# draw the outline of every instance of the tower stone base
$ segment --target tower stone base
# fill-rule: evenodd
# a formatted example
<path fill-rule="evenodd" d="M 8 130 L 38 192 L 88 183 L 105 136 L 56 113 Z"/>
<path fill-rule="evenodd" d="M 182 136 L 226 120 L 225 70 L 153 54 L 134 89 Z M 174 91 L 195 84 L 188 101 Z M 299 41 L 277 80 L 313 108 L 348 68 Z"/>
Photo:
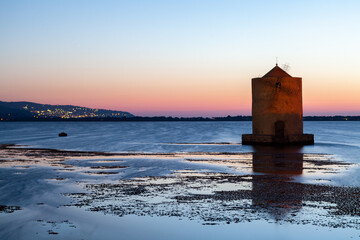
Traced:
<path fill-rule="evenodd" d="M 314 136 L 315 135 L 311 134 L 289 135 L 284 137 L 279 138 L 274 135 L 265 135 L 247 134 L 243 134 L 242 137 L 242 144 L 245 145 L 313 145 L 314 143 Z"/>

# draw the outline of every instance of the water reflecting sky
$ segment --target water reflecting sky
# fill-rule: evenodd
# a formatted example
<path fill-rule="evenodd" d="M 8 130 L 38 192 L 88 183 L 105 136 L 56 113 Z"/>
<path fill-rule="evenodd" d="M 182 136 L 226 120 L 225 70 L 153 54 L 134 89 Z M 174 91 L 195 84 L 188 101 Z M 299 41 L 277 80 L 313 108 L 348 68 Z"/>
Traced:
<path fill-rule="evenodd" d="M 50 122 L 38 123 L 24 122 L 0 123 L 0 143 L 12 143 L 44 148 L 114 152 L 119 155 L 86 155 L 62 152 L 31 150 L 24 152 L 14 149 L 2 150 L 0 169 L 0 206 L 19 206 L 21 210 L 6 208 L 0 211 L 0 236 L 6 239 L 26 239 L 29 235 L 41 239 L 52 237 L 60 239 L 99 239 L 113 239 L 120 235 L 130 239 L 179 239 L 197 237 L 212 239 L 236 237 L 278 239 L 316 239 L 326 237 L 330 239 L 342 239 L 359 237 L 360 179 L 359 161 L 360 147 L 360 130 L 357 122 L 305 122 L 305 132 L 315 134 L 315 145 L 300 147 L 254 147 L 241 145 L 241 134 L 251 132 L 251 122 L 245 122 Z M 61 139 L 56 135 L 62 131 L 67 132 L 69 136 Z"/>

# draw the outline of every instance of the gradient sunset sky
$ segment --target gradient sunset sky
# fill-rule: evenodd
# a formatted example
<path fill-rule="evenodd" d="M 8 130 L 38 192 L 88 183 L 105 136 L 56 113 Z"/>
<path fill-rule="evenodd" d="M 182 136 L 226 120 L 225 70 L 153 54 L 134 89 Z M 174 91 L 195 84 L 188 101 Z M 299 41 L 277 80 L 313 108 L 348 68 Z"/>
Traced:
<path fill-rule="evenodd" d="M 147 0 L 110 1 L 106 0 L 35 0 L 25 1 L 1 0 L 0 5 L 0 101 L 31 101 L 40 103 L 63 104 L 128 111 L 136 115 L 206 116 L 251 115 L 251 78 L 262 76 L 275 66 L 276 56 L 280 65 L 290 64 L 289 75 L 303 78 L 303 93 L 304 115 L 360 115 L 360 1 L 293 1 L 165 0 L 161 1 Z"/>

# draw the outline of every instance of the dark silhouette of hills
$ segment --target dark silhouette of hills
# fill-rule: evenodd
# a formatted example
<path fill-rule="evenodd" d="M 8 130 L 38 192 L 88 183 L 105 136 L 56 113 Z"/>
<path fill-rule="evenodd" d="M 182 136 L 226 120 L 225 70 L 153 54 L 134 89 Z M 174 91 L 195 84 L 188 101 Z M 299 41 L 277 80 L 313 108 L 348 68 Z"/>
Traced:
<path fill-rule="evenodd" d="M 166 117 L 164 116 L 148 117 L 135 116 L 128 112 L 89 108 L 70 105 L 57 105 L 41 104 L 29 102 L 6 102 L 0 101 L 0 120 L 5 121 L 141 121 L 217 121 L 252 121 L 252 116 L 238 116 L 216 117 L 208 118 L 210 117 Z M 303 117 L 303 121 L 360 121 L 360 116 L 307 116 Z"/>
<path fill-rule="evenodd" d="M 9 108 L 11 107 L 2 106 L 0 101 L 0 118 L 4 120 L 8 120 L 23 119 L 25 120 L 34 118 L 30 112 L 23 109 Z"/>
<path fill-rule="evenodd" d="M 0 119 L 9 121 L 14 120 L 52 120 L 71 119 L 94 118 L 130 118 L 135 116 L 128 112 L 108 110 L 102 109 L 95 109 L 77 106 L 69 105 L 57 105 L 41 104 L 30 102 L 6 102 L 0 101 Z"/>

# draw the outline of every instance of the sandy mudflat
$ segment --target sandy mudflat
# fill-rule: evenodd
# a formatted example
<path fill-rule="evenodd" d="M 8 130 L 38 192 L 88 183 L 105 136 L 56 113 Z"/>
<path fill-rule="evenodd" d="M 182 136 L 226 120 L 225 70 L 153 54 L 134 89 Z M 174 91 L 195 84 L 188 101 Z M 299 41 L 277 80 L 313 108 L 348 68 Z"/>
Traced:
<path fill-rule="evenodd" d="M 289 230 L 294 226 L 316 227 L 341 235 L 344 230 L 350 237 L 358 237 L 360 226 L 360 187 L 333 185 L 331 178 L 350 170 L 355 165 L 336 159 L 333 155 L 319 154 L 303 154 L 291 151 L 281 152 L 258 151 L 253 153 L 210 153 L 206 152 L 186 153 L 110 153 L 28 148 L 27 146 L 0 145 L 0 189 L 2 194 L 0 198 L 0 239 L 46 239 L 50 236 L 55 239 L 96 239 L 96 235 L 88 229 L 98 224 L 99 214 L 106 224 L 113 224 L 119 227 L 129 225 L 134 218 L 139 224 L 150 216 L 155 220 L 143 224 L 150 228 L 161 222 L 166 227 L 176 221 L 180 224 L 189 224 L 196 227 L 197 234 L 203 234 L 204 226 L 216 228 L 221 232 L 228 225 L 237 225 L 239 228 L 258 225 L 259 221 L 265 226 L 275 224 L 285 225 Z M 109 239 L 115 239 L 118 231 L 114 228 L 112 236 L 104 226 L 98 230 L 97 234 L 103 233 Z M 133 239 L 141 239 L 143 235 L 133 235 Z M 169 216 L 171 220 L 165 221 Z"/>

